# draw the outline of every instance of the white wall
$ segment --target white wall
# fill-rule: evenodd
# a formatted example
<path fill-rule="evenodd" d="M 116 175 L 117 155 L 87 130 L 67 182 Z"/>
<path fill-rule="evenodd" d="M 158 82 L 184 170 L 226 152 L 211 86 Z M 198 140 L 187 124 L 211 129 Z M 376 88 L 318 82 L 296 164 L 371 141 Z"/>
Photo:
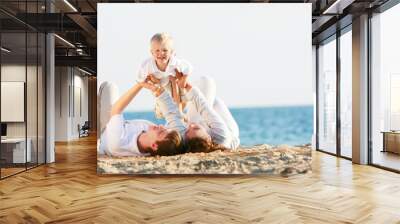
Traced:
<path fill-rule="evenodd" d="M 36 74 L 36 67 L 30 66 L 25 67 L 25 65 L 8 64 L 10 65 L 1 65 L 1 81 L 11 81 L 26 82 L 25 78 L 27 70 L 29 75 L 33 73 Z M 32 111 L 36 112 L 36 88 L 27 88 L 27 106 L 30 107 L 27 111 L 27 119 L 29 123 L 28 126 L 28 136 L 34 129 L 36 134 L 36 120 L 37 118 L 36 113 L 32 113 Z M 7 135 L 10 137 L 25 137 L 25 130 L 26 122 L 7 122 Z M 36 86 L 36 81 L 28 76 L 29 86 Z M 1 108 L 1 110 L 7 110 L 10 108 Z M 31 124 L 33 120 L 35 124 Z M 34 105 L 30 103 L 35 102 Z"/>
<path fill-rule="evenodd" d="M 81 72 L 75 68 L 69 67 L 56 67 L 55 100 L 55 120 L 56 126 L 55 141 L 67 141 L 79 138 L 78 137 L 78 124 L 83 125 L 88 119 L 88 78 L 83 76 Z M 81 105 L 82 112 L 80 114 L 79 106 Z"/>
<path fill-rule="evenodd" d="M 72 116 L 73 114 L 71 135 L 75 137 L 74 138 L 78 137 L 79 133 L 77 128 L 78 124 L 83 125 L 85 121 L 88 121 L 88 76 L 84 77 L 80 75 L 84 73 L 82 73 L 76 69 L 74 71 L 74 83 L 73 81 L 74 88 L 74 92 L 72 97 L 74 100 L 74 106 Z"/>
<path fill-rule="evenodd" d="M 55 141 L 68 141 L 68 115 L 69 117 L 68 110 L 69 105 L 68 100 L 69 100 L 68 91 L 69 82 L 68 69 L 67 67 L 56 67 L 55 70 Z"/>

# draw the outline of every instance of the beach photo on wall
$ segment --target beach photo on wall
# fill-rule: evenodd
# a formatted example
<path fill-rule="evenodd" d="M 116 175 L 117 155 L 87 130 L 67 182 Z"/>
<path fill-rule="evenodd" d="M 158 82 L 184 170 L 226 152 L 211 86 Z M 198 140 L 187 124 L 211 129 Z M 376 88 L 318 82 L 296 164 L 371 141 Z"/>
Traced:
<path fill-rule="evenodd" d="M 311 27 L 311 4 L 219 3 L 162 4 L 150 3 L 136 4 L 114 3 L 99 3 L 98 8 L 98 66 L 97 101 L 98 107 L 97 174 L 257 174 L 287 176 L 311 172 L 311 147 L 314 129 L 313 85 Z"/>

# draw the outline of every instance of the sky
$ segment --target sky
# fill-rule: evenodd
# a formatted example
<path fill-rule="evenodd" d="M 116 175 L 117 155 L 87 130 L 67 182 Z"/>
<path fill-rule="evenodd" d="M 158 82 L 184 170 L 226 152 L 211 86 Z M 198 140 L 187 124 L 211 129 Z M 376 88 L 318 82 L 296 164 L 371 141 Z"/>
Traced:
<path fill-rule="evenodd" d="M 113 3 L 99 3 L 98 11 L 98 87 L 104 81 L 114 82 L 119 87 L 120 95 L 133 86 L 140 66 L 144 60 L 150 57 L 150 38 L 157 32 L 168 32 L 173 38 L 177 57 L 189 61 L 193 67 L 193 74 L 189 78 L 192 82 L 204 75 L 214 78 L 217 86 L 217 94 L 230 108 L 239 107 L 281 106 L 294 105 L 313 105 L 311 19 L 311 4 L 266 4 L 260 3 L 182 4 L 161 4 L 151 3 L 135 4 Z M 142 90 L 125 111 L 141 111 L 154 110 L 154 97 L 146 90 Z"/>

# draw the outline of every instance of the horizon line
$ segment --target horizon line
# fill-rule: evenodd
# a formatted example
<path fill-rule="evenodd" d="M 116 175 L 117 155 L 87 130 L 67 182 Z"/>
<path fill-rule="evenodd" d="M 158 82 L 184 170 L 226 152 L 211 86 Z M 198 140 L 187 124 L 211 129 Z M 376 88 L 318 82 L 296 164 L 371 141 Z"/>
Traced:
<path fill-rule="evenodd" d="M 315 105 L 311 104 L 296 104 L 294 105 L 264 105 L 256 106 L 258 105 L 252 106 L 236 106 L 228 107 L 228 109 L 244 109 L 261 108 L 268 108 L 285 107 L 312 107 Z M 145 109 L 141 110 L 127 110 L 124 112 L 152 112 L 155 110 L 153 109 Z"/>

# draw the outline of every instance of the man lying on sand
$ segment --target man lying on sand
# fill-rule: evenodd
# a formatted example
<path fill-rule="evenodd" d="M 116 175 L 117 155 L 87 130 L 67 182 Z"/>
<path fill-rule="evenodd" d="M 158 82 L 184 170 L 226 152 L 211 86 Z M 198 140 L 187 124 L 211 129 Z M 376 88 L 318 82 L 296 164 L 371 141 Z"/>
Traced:
<path fill-rule="evenodd" d="M 137 83 L 116 101 L 113 98 L 117 97 L 117 86 L 107 82 L 101 84 L 99 92 L 100 100 L 100 123 L 107 124 L 101 132 L 99 150 L 99 154 L 107 154 L 113 156 L 137 156 L 154 155 L 167 156 L 182 153 L 181 149 L 183 144 L 182 137 L 186 129 L 186 125 L 183 122 L 182 116 L 170 95 L 164 89 L 153 84 L 149 84 L 148 79 L 143 82 Z M 144 87 L 153 92 L 160 109 L 164 116 L 166 121 L 166 126 L 158 125 L 146 120 L 125 120 L 122 113 L 127 106 Z"/>

